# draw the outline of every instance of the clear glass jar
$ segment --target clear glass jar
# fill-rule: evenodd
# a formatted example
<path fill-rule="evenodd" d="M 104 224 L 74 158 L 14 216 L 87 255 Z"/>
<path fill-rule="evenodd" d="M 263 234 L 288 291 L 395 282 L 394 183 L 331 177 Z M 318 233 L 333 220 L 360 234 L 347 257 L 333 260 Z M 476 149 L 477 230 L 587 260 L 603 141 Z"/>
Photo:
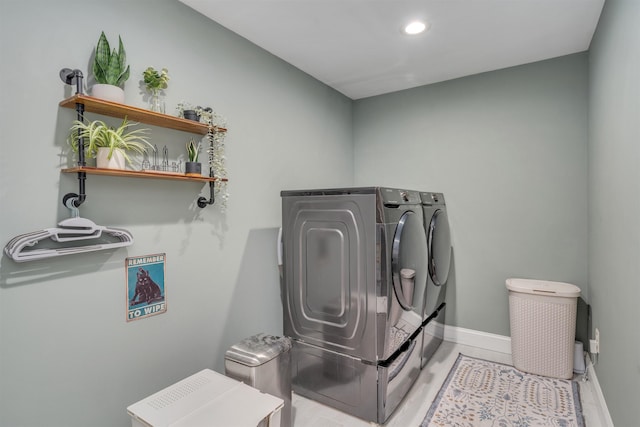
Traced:
<path fill-rule="evenodd" d="M 164 96 L 158 91 L 154 91 L 151 95 L 149 101 L 149 109 L 154 112 L 165 113 L 165 103 Z"/>

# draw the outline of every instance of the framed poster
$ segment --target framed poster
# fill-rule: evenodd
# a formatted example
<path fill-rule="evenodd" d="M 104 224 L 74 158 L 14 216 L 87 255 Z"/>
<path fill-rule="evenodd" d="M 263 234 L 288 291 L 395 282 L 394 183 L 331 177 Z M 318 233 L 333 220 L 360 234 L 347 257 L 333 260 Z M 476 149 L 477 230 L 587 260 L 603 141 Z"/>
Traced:
<path fill-rule="evenodd" d="M 125 262 L 127 299 L 126 303 L 127 307 L 127 321 L 137 320 L 166 312 L 167 308 L 165 290 L 165 253 L 132 257 L 126 258 Z"/>

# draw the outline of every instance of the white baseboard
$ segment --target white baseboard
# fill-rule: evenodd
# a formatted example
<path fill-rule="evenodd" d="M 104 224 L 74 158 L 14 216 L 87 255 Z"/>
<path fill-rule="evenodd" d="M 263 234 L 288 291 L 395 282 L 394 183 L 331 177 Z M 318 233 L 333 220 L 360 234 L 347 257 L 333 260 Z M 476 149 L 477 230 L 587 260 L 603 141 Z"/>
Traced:
<path fill-rule="evenodd" d="M 444 325 L 444 340 L 458 344 L 467 345 L 488 350 L 502 353 L 511 354 L 511 341 L 510 337 L 452 326 Z M 593 387 L 594 396 L 600 417 L 600 425 L 603 427 L 614 427 L 614 425 L 609 412 L 592 363 L 589 357 L 587 357 L 587 375 Z"/>
<path fill-rule="evenodd" d="M 594 396 L 597 402 L 597 406 L 601 409 L 600 414 L 601 419 L 600 420 L 602 427 L 614 427 L 614 425 L 611 417 L 603 394 L 598 381 L 594 367 L 589 356 L 586 357 L 587 365 L 587 375 L 590 382 L 592 383 L 595 396 Z"/>
<path fill-rule="evenodd" d="M 502 353 L 511 354 L 511 341 L 510 337 L 479 331 L 462 328 L 453 326 L 445 325 L 444 332 L 444 340 L 464 345 L 468 345 Z"/>

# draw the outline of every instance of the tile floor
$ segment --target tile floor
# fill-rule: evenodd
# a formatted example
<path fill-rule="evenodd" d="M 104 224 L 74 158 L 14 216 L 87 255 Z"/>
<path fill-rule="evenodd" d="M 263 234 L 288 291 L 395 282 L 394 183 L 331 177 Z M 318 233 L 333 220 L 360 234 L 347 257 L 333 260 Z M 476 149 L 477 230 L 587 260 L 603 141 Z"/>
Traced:
<path fill-rule="evenodd" d="M 511 364 L 511 355 L 469 346 L 444 341 L 432 359 L 423 370 L 405 399 L 384 426 L 389 427 L 418 427 L 422 421 L 431 404 L 454 363 L 459 353 L 501 363 Z M 298 427 L 370 427 L 376 424 L 359 419 L 319 403 L 305 398 L 294 393 L 292 400 L 293 412 L 293 426 Z M 582 376 L 576 376 L 580 386 L 580 392 L 585 423 L 589 426 L 606 426 L 604 415 L 598 406 L 594 386 L 591 381 L 582 381 Z"/>

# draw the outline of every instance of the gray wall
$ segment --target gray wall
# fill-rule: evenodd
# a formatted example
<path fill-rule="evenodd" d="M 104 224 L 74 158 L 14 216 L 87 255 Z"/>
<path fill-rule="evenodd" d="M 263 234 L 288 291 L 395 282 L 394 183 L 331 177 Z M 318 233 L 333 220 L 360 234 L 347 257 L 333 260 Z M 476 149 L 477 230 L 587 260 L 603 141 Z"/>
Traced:
<path fill-rule="evenodd" d="M 600 329 L 601 351 L 596 370 L 614 422 L 616 426 L 638 425 L 638 405 L 640 393 L 640 335 L 637 316 L 640 297 L 640 157 L 640 55 L 640 2 L 633 0 L 607 0 L 590 50 L 589 172 L 589 292 L 593 309 L 593 326 Z"/>
<path fill-rule="evenodd" d="M 509 277 L 536 278 L 574 283 L 587 294 L 587 55 L 583 53 L 356 101 L 354 111 L 354 152 L 357 185 L 378 184 L 443 192 L 446 199 L 454 249 L 454 274 L 448 285 L 447 324 L 509 336 L 508 304 L 505 279 Z"/>
<path fill-rule="evenodd" d="M 222 370 L 222 354 L 231 343 L 258 331 L 281 333 L 281 311 L 273 245 L 280 220 L 280 189 L 354 185 L 394 185 L 445 192 L 452 226 L 455 263 L 449 291 L 448 324 L 508 335 L 508 309 L 504 279 L 511 276 L 546 278 L 578 284 L 594 310 L 594 323 L 602 332 L 602 353 L 596 369 L 616 425 L 632 425 L 640 372 L 636 319 L 640 212 L 638 120 L 638 1 L 608 0 L 591 55 L 580 54 L 353 102 L 173 0 L 103 1 L 0 0 L 0 78 L 4 84 L 0 101 L 1 154 L 0 169 L 0 243 L 17 234 L 53 226 L 69 214 L 59 203 L 65 193 L 78 189 L 75 177 L 58 171 L 69 163 L 65 140 L 74 112 L 56 106 L 70 92 L 57 78 L 62 67 L 88 69 L 89 56 L 102 29 L 112 41 L 122 34 L 134 76 L 126 84 L 127 104 L 146 106 L 137 82 L 146 66 L 168 67 L 172 78 L 167 95 L 169 111 L 181 100 L 210 105 L 228 118 L 227 154 L 231 196 L 226 213 L 213 206 L 200 211 L 193 202 L 207 189 L 199 184 L 89 176 L 88 199 L 80 213 L 100 224 L 125 227 L 134 233 L 136 244 L 126 249 L 21 265 L 0 257 L 0 426 L 128 426 L 124 407 L 204 367 Z M 129 324 L 125 321 L 124 257 L 166 252 L 168 312 Z M 190 135 L 153 127 L 153 140 L 176 155 Z"/>
<path fill-rule="evenodd" d="M 200 194 L 207 195 L 208 187 L 194 183 L 88 176 L 88 199 L 79 213 L 99 224 L 126 228 L 134 234 L 136 244 L 125 249 L 22 264 L 0 257 L 0 426 L 130 426 L 126 406 L 207 366 L 222 372 L 224 351 L 233 343 L 256 332 L 282 333 L 275 241 L 280 219 L 279 190 L 287 188 L 348 185 L 353 181 L 351 100 L 212 22 L 175 0 L 99 1 L 0 0 L 0 80 L 4 83 L 0 103 L 1 154 L 0 159 L 0 241 L 3 245 L 15 235 L 54 226 L 70 214 L 61 204 L 63 194 L 77 190 L 76 176 L 59 173 L 68 162 L 65 138 L 75 112 L 57 106 L 70 93 L 57 75 L 62 67 L 80 68 L 87 76 L 89 58 L 102 29 L 113 43 L 121 34 L 133 73 L 125 87 L 127 104 L 146 107 L 138 84 L 145 67 L 168 67 L 171 78 L 166 100 L 171 114 L 180 100 L 211 106 L 228 119 L 227 151 L 230 199 L 225 214 L 215 206 L 200 210 L 194 203 Z M 125 320 L 125 257 L 166 252 L 167 313 L 128 324 Z M 153 127 L 152 140 L 160 146 L 168 145 L 172 157 L 182 153 L 190 134 Z"/>

